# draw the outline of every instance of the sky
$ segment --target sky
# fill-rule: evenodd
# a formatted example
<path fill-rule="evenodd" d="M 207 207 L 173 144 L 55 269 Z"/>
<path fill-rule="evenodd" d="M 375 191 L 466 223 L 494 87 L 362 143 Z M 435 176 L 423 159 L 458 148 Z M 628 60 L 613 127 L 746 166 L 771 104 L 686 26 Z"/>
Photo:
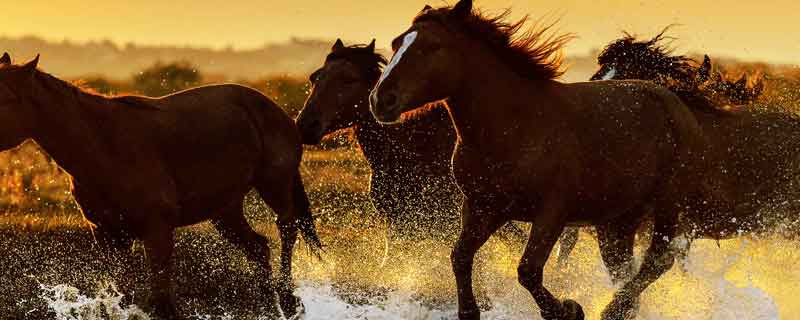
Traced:
<path fill-rule="evenodd" d="M 77 42 L 108 39 L 120 44 L 124 43 L 183 45 L 220 48 L 227 47 L 242 49 L 260 47 L 267 43 L 285 41 L 293 37 L 325 39 L 343 38 L 347 42 L 365 43 L 375 37 L 380 47 L 388 47 L 392 38 L 407 28 L 412 17 L 426 4 L 436 6 L 446 4 L 445 0 L 404 0 L 400 1 L 364 0 L 294 0 L 280 1 L 258 0 L 147 0 L 124 1 L 116 0 L 34 0 L 16 1 L 7 3 L 0 11 L 0 35 L 16 37 L 30 35 L 58 41 L 66 39 Z M 795 64 L 800 63 L 800 1 L 790 0 L 734 1 L 684 0 L 610 0 L 606 1 L 570 0 L 475 0 L 475 6 L 494 13 L 510 6 L 516 18 L 529 13 L 533 18 L 560 19 L 559 29 L 579 36 L 567 48 L 567 54 L 585 54 L 619 37 L 622 30 L 645 36 L 652 36 L 666 25 L 680 24 L 669 33 L 678 38 L 673 45 L 680 52 L 699 52 L 750 60 Z"/>

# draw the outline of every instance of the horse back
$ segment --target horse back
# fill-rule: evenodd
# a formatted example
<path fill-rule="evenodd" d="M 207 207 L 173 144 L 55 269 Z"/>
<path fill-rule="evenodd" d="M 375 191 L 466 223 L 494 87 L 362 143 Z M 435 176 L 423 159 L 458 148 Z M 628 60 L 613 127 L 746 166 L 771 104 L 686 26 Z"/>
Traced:
<path fill-rule="evenodd" d="M 464 191 L 515 197 L 515 202 L 540 202 L 555 193 L 575 211 L 572 221 L 600 221 L 628 212 L 651 201 L 668 185 L 674 184 L 681 168 L 687 166 L 694 167 L 702 155 L 703 135 L 691 111 L 673 93 L 654 85 L 639 81 L 560 84 L 537 88 L 538 92 L 519 100 L 529 104 L 530 110 L 519 109 L 513 116 L 503 114 L 497 117 L 504 125 L 491 124 L 501 130 L 494 139 L 476 143 L 465 141 L 459 144 L 454 159 L 454 171 Z"/>
<path fill-rule="evenodd" d="M 236 85 L 216 85 L 187 90 L 157 99 L 143 98 L 140 103 L 150 104 L 150 108 L 135 107 L 127 109 L 127 117 L 118 117 L 117 131 L 128 131 L 114 135 L 121 150 L 132 145 L 140 146 L 137 154 L 128 153 L 128 157 L 137 158 L 138 168 L 163 167 L 170 177 L 154 177 L 150 179 L 169 179 L 174 183 L 178 199 L 185 211 L 213 211 L 227 204 L 219 201 L 233 195 L 247 192 L 257 176 L 266 174 L 295 176 L 302 154 L 302 147 L 299 134 L 292 119 L 269 99 L 253 89 Z"/>

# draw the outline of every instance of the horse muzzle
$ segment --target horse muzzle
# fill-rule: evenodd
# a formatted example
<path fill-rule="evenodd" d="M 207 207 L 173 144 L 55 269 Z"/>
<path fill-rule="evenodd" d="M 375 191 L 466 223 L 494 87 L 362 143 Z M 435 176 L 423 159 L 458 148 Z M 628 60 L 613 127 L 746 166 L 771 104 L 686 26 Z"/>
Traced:
<path fill-rule="evenodd" d="M 403 106 L 399 102 L 396 94 L 389 92 L 379 95 L 377 88 L 370 93 L 370 110 L 373 116 L 379 123 L 386 124 L 396 123 L 399 119 L 403 111 Z"/>

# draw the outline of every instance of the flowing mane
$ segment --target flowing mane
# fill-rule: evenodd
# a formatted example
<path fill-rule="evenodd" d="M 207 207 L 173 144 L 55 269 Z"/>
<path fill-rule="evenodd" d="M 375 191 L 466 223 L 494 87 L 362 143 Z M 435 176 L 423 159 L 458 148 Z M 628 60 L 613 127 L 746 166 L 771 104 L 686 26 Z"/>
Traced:
<path fill-rule="evenodd" d="M 623 37 L 607 45 L 598 56 L 598 64 L 603 65 L 628 64 L 645 71 L 642 80 L 649 80 L 666 87 L 678 95 L 691 105 L 703 109 L 726 109 L 731 104 L 739 105 L 750 104 L 758 98 L 763 88 L 763 83 L 756 83 L 753 88 L 748 88 L 746 74 L 736 82 L 727 80 L 718 72 L 712 77 L 711 72 L 711 60 L 707 57 L 702 63 L 683 55 L 674 55 L 673 51 L 665 41 L 675 39 L 664 35 L 673 26 L 669 25 L 653 38 L 640 41 L 635 35 L 625 32 Z"/>
<path fill-rule="evenodd" d="M 609 44 L 602 50 L 598 57 L 598 63 L 602 65 L 621 63 L 635 63 L 640 67 L 649 69 L 656 75 L 657 79 L 648 79 L 665 86 L 669 80 L 677 81 L 677 85 L 688 88 L 695 86 L 694 82 L 697 78 L 698 64 L 694 59 L 681 55 L 673 55 L 673 50 L 663 41 L 673 39 L 664 35 L 672 26 L 668 26 L 650 40 L 638 40 L 636 36 L 623 31 L 624 37 Z"/>
<path fill-rule="evenodd" d="M 443 8 L 423 10 L 414 20 L 414 22 L 429 20 L 441 22 L 446 26 L 457 27 L 469 36 L 480 40 L 516 73 L 525 78 L 532 79 L 557 79 L 566 72 L 562 69 L 563 59 L 562 48 L 569 41 L 574 38 L 574 34 L 558 34 L 551 32 L 556 23 L 546 24 L 536 23 L 527 29 L 525 26 L 529 19 L 528 15 L 514 22 L 506 21 L 511 12 L 508 9 L 499 14 L 489 15 L 474 9 L 470 14 L 463 18 L 456 18 L 448 14 L 454 7 Z"/>

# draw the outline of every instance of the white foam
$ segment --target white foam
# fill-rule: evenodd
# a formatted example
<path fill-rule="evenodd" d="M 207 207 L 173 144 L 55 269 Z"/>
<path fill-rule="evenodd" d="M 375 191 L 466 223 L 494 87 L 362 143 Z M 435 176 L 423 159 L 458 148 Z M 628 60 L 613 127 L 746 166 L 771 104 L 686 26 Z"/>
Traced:
<path fill-rule="evenodd" d="M 457 319 L 457 305 L 452 305 L 440 308 L 435 308 L 425 305 L 413 297 L 413 293 L 399 291 L 391 292 L 384 298 L 371 299 L 369 304 L 361 305 L 350 304 L 337 297 L 330 285 L 313 285 L 305 282 L 296 292 L 302 299 L 306 309 L 305 314 L 302 318 L 305 320 L 360 319 L 407 320 L 448 319 Z M 482 313 L 482 319 L 509 319 L 509 311 L 501 305 L 496 305 L 491 311 Z"/>
<path fill-rule="evenodd" d="M 134 319 L 141 320 L 149 319 L 148 315 L 138 307 L 134 305 L 123 308 L 120 304 L 123 297 L 112 285 L 98 290 L 94 296 L 85 295 L 76 288 L 65 284 L 50 286 L 39 284 L 42 291 L 41 297 L 47 305 L 48 310 L 52 312 L 57 320 L 93 320 L 97 319 L 124 320 Z"/>

